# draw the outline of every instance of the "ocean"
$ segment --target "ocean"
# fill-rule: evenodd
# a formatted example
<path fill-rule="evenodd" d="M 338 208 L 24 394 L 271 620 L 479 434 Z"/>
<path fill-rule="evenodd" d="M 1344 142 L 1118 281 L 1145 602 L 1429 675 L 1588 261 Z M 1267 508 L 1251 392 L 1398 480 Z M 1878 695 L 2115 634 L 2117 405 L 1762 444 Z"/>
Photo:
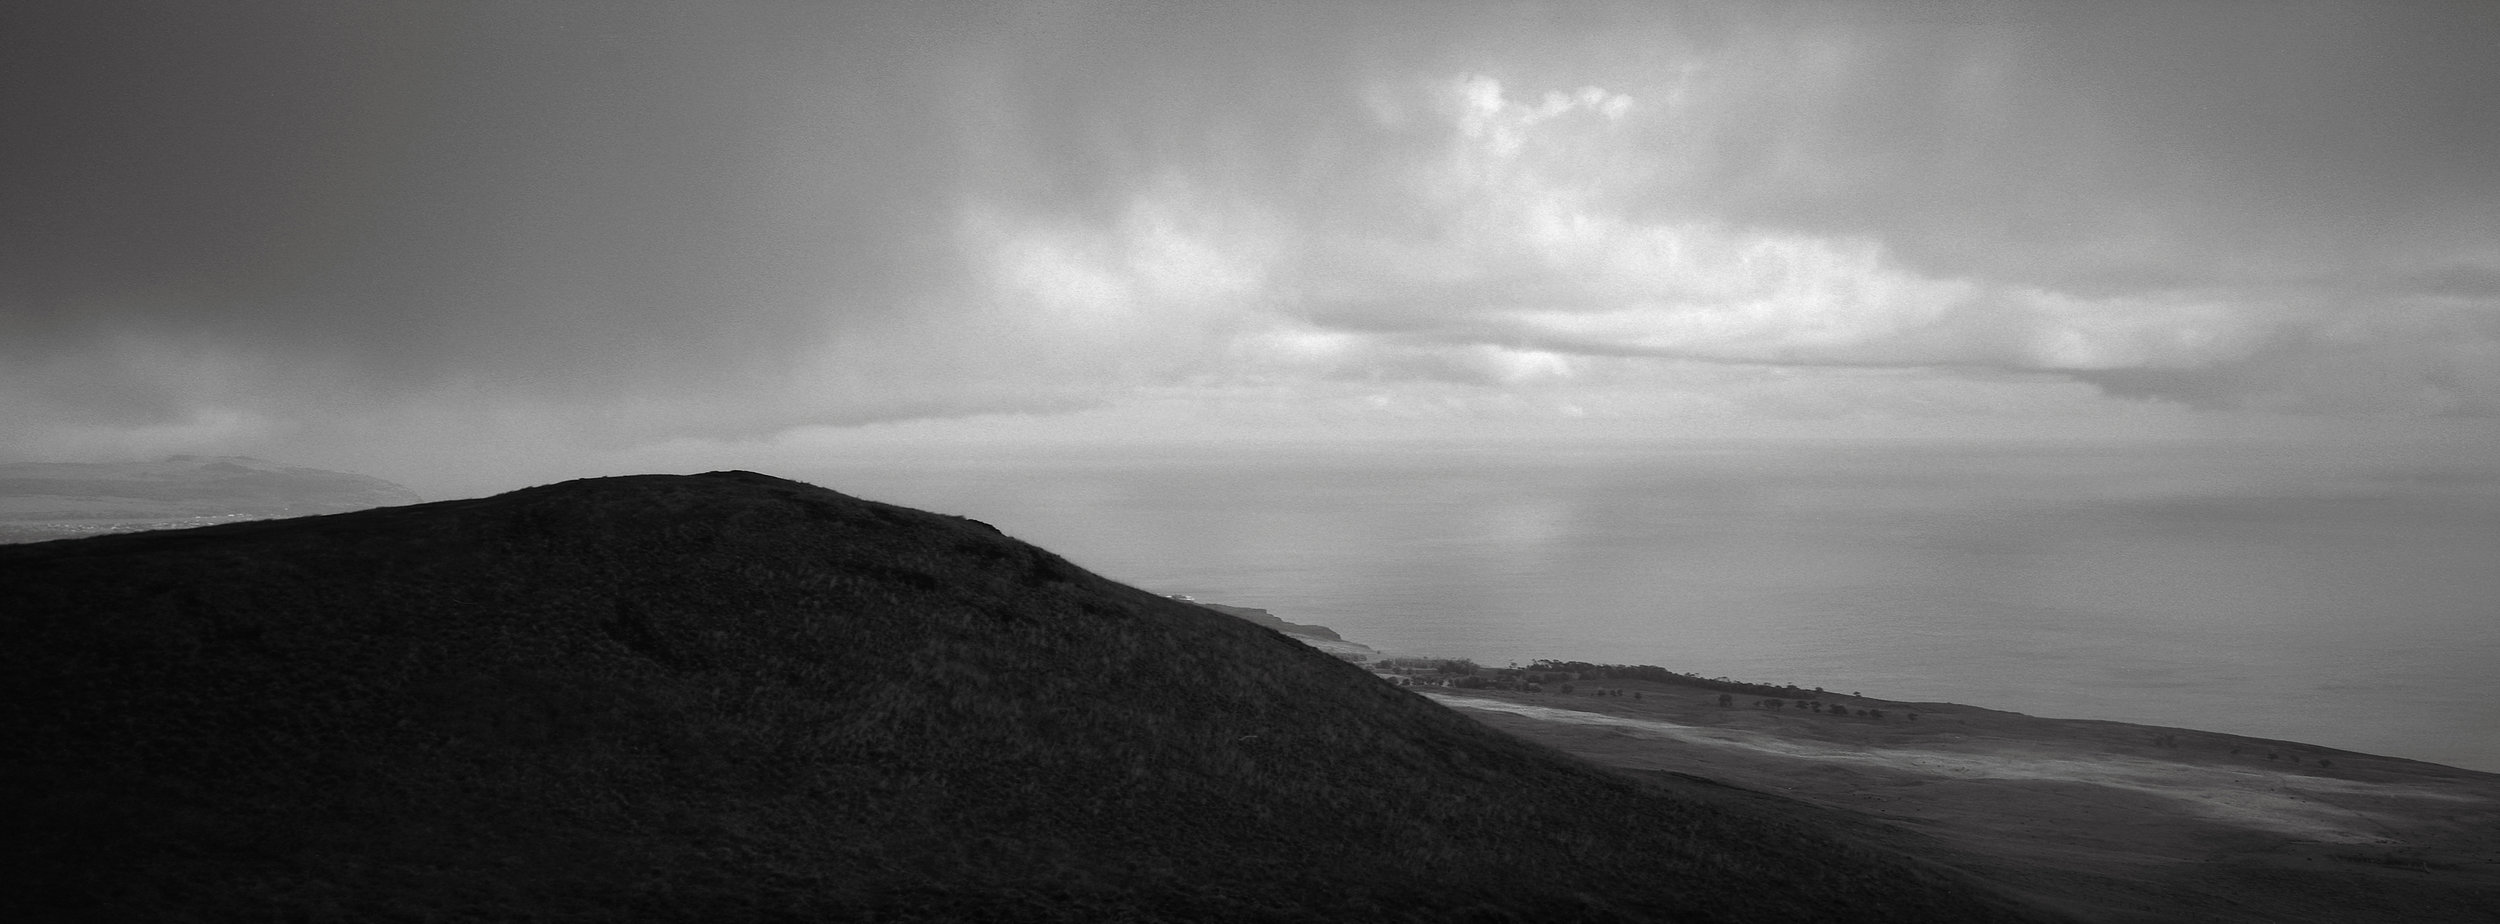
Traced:
<path fill-rule="evenodd" d="M 2007 443 L 1872 440 L 1473 446 L 1450 443 L 1034 449 L 933 458 L 849 457 L 790 474 L 846 493 L 980 519 L 1104 575 L 1157 592 L 1267 609 L 1291 621 L 1323 624 L 1390 654 L 1469 658 L 1492 666 L 1541 658 L 1631 664 L 1917 701 L 1952 701 L 2045 716 L 2106 719 L 2274 737 L 2500 773 L 2500 693 L 2486 682 L 2500 662 L 2500 461 L 2474 454 L 2253 442 Z"/>

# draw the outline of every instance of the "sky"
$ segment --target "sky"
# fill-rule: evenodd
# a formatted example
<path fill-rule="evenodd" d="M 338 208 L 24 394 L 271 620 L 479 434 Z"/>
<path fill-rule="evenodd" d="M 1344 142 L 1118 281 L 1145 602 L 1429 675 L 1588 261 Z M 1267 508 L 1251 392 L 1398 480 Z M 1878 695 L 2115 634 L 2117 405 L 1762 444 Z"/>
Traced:
<path fill-rule="evenodd" d="M 1489 439 L 1832 435 L 2380 438 L 2500 437 L 2500 4 L 2484 2 L 1728 3 L 149 3 L 19 1 L 0 14 L 0 462 L 243 454 L 378 474 L 435 498 L 656 466 L 734 467 L 870 445 L 955 453 L 1020 441 Z"/>

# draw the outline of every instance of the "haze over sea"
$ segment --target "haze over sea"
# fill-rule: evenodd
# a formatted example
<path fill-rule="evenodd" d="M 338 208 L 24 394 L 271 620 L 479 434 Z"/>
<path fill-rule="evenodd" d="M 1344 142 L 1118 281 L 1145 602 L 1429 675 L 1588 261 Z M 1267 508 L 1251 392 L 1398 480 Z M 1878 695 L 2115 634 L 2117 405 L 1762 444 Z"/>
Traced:
<path fill-rule="evenodd" d="M 2471 456 L 2239 443 L 2122 444 L 1905 442 L 1897 441 L 1619 443 L 1501 450 L 1411 443 L 1302 448 L 1069 449 L 960 458 L 943 466 L 848 460 L 807 475 L 845 492 L 979 518 L 1105 574 L 1149 589 L 1269 609 L 1290 620 L 1321 623 L 1392 654 L 1468 657 L 1490 664 L 1545 658 L 1652 664 L 1713 676 L 1799 684 L 1905 700 L 1946 700 L 2057 717 L 2096 718 L 2238 732 L 2500 772 L 2500 698 L 2487 683 L 2500 648 L 2500 464 Z"/>

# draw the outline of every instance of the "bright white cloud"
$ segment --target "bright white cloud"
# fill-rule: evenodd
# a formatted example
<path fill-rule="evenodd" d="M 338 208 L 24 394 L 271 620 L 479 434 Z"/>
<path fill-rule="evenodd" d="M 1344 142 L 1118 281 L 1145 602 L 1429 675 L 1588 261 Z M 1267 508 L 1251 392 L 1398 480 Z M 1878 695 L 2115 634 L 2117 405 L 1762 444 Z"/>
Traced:
<path fill-rule="evenodd" d="M 1328 291 L 1347 294 L 1337 303 L 1302 306 L 1316 317 L 1341 324 L 1391 328 L 1410 338 L 1442 338 L 1458 348 L 1487 342 L 1593 354 L 1633 354 L 1739 362 L 1963 366 L 2056 369 L 2156 364 L 2178 366 L 2231 358 L 2247 349 L 2253 323 L 2232 306 L 2184 299 L 2098 299 L 1926 274 L 1897 260 L 1876 240 L 1643 217 L 1624 206 L 1637 186 L 1676 154 L 1644 146 L 1673 132 L 1631 130 L 1647 108 L 1630 95 L 1593 87 L 1515 99 L 1494 79 L 1475 74 L 1434 87 L 1446 147 L 1436 159 L 1412 165 L 1407 179 L 1418 207 L 1439 211 L 1436 238 L 1337 238 Z M 1397 292 L 1435 292 L 1440 303 L 1420 306 Z"/>
<path fill-rule="evenodd" d="M 959 237 L 984 282 L 982 312 L 1013 332 L 1003 345 L 1068 373 L 1111 373 L 1097 385 L 1127 386 L 1185 376 L 1213 361 L 1224 348 L 1224 339 L 1268 297 L 1269 275 L 1280 248 L 1260 205 L 1208 197 L 1182 178 L 1169 176 L 1132 196 L 1115 221 L 1098 227 L 1058 216 L 1015 213 L 985 202 L 967 207 Z"/>
<path fill-rule="evenodd" d="M 2084 299 L 2036 289 L 2011 291 L 2008 308 L 2021 314 L 2026 334 L 2020 359 L 2032 367 L 2069 370 L 2128 368 L 2196 368 L 2244 359 L 2255 349 L 2264 332 L 2255 311 L 2196 299 Z"/>

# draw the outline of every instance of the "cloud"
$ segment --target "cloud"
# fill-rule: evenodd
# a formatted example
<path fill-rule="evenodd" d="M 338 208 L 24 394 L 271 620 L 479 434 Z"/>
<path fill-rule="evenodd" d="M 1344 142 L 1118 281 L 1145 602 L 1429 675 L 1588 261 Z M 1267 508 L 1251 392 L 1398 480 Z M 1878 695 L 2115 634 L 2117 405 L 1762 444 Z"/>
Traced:
<path fill-rule="evenodd" d="M 2232 3 L 2114 11 L 2099 5 L 1453 7 L 1422 19 L 1400 6 L 1198 7 L 1118 3 L 749 7 L 629 5 L 132 12 L 67 4 L 9 31 L 0 102 L 23 142 L 0 151 L 0 454 L 199 442 L 237 450 L 433 458 L 434 446 L 488 447 L 519 470 L 571 452 L 899 420 L 1171 412 L 1197 394 L 1205 415 L 1349 429 L 1363 418 L 1524 420 L 2168 413 L 2488 415 L 2500 286 L 2500 123 L 2481 114 L 2500 87 L 2492 6 L 2291 4 L 2254 18 Z"/>
<path fill-rule="evenodd" d="M 1153 129 L 1097 145 L 1074 169 L 1094 192 L 1082 208 L 1006 186 L 980 192 L 957 214 L 986 323 L 1031 345 L 1032 359 L 1107 400 L 1152 386 L 1323 381 L 1439 383 L 1551 393 L 1598 386 L 1627 360 L 1917 369 L 1948 377 L 2024 373 L 2066 377 L 2125 400 L 2177 400 L 2200 406 L 2333 411 L 2420 401 L 2339 396 L 2375 380 L 2357 373 L 2333 389 L 2255 370 L 2352 323 L 2313 291 L 2280 281 L 2259 287 L 2148 267 L 2040 276 L 1964 260 L 1968 273 L 1940 273 L 1896 246 L 1905 236 L 1742 221 L 1686 187 L 1722 161 L 1762 48 L 1738 40 L 1626 91 L 1588 83 L 1519 90 L 1484 72 L 1368 79 L 1247 150 L 1208 150 L 1207 126 L 1157 106 Z M 1868 68 L 1898 67 L 1901 45 L 1808 34 L 1806 92 L 1831 95 L 1807 110 L 1852 103 Z M 1966 55 L 1942 93 L 1960 104 L 2013 117 L 2011 100 L 1986 100 L 1989 75 L 2015 65 L 2001 40 Z M 2146 225 L 2085 209 L 2086 248 L 2134 252 Z M 1842 165 L 1812 145 L 1785 147 L 1768 163 L 1799 183 Z M 2351 362 L 2456 366 L 2431 354 L 2393 349 L 2348 353 Z M 2449 268 L 2405 277 L 2451 288 L 2481 277 Z M 1333 152 L 1322 175 L 1282 169 L 1321 150 Z M 2484 402 L 2462 397 L 2432 403 L 2468 414 Z M 2416 325 L 2381 328 L 2381 339 L 2424 334 Z M 1936 219 L 1931 210 L 1895 209 L 1917 222 Z M 1126 174 L 1104 174 L 1101 163 L 1136 165 Z M 1194 154 L 1159 163 L 1150 152 Z M 1988 162 L 1999 183 L 2011 167 Z"/>
<path fill-rule="evenodd" d="M 1178 177 L 1166 177 L 1134 193 L 1106 226 L 1090 226 L 1055 215 L 1013 214 L 987 202 L 968 205 L 961 219 L 961 238 L 978 277 L 986 314 L 999 319 L 1035 361 L 1057 365 L 1063 373 L 1103 376 L 1105 386 L 1168 378 L 1201 365 L 1229 327 L 1268 299 L 1269 273 L 1280 258 L 1278 236 L 1257 203 L 1224 201 Z"/>
<path fill-rule="evenodd" d="M 2118 366 L 2075 371 L 2076 378 L 2095 383 L 2117 395 L 2160 397 L 2210 409 L 2365 416 L 2451 416 L 2488 418 L 2500 414 L 2500 311 L 2488 300 L 2471 306 L 2374 302 L 2373 310 L 2336 312 L 2280 326 L 2242 360 L 2205 367 Z"/>
<path fill-rule="evenodd" d="M 1660 172 L 1633 121 L 1648 110 L 1635 97 L 1594 87 L 1514 98 L 1490 77 L 1468 74 L 1433 89 L 1442 121 L 1421 130 L 1442 132 L 1440 155 L 1409 166 L 1410 207 L 1435 214 L 1418 236 L 1400 226 L 1321 238 L 1310 299 L 1287 309 L 1324 328 L 1473 347 L 1529 347 L 1562 353 L 1761 363 L 1963 366 L 2043 370 L 2148 365 L 2183 367 L 2228 360 L 2248 349 L 2259 310 L 2187 292 L 2097 298 L 1975 278 L 1937 276 L 1907 265 L 1877 239 L 1736 226 L 1711 220 L 1649 218 L 1625 208 L 1625 190 Z"/>

